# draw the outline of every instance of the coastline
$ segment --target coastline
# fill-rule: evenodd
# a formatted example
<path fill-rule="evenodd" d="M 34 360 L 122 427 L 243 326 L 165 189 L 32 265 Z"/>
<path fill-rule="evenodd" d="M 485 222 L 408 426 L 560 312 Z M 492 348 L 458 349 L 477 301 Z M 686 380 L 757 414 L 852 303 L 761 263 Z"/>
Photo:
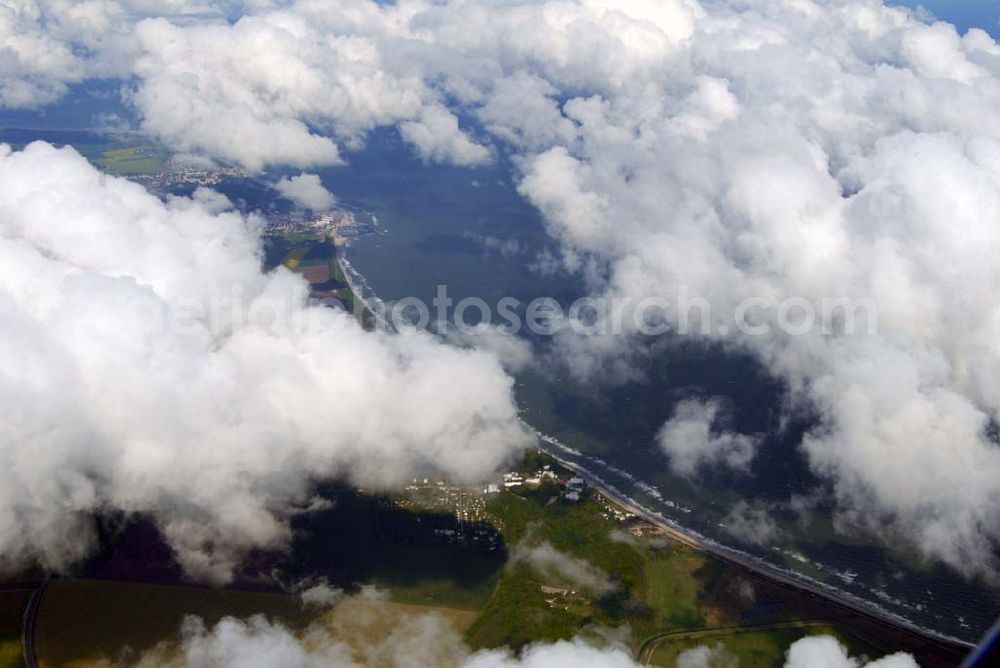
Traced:
<path fill-rule="evenodd" d="M 563 466 L 581 477 L 593 488 L 625 510 L 662 529 L 670 539 L 755 574 L 780 585 L 797 589 L 822 598 L 829 604 L 835 605 L 866 617 L 879 624 L 887 625 L 895 630 L 919 637 L 923 641 L 929 641 L 969 651 L 975 648 L 976 644 L 923 627 L 899 615 L 881 608 L 875 604 L 803 575 L 777 567 L 758 558 L 705 538 L 696 532 L 688 530 L 678 524 L 643 506 L 583 466 L 568 459 L 555 449 L 562 446 L 550 437 L 532 429 L 539 439 L 542 450 L 551 456 Z"/>
<path fill-rule="evenodd" d="M 353 315 L 362 319 L 364 312 L 370 313 L 375 320 L 377 329 L 384 331 L 393 331 L 391 324 L 386 318 L 384 305 L 381 299 L 374 295 L 374 291 L 370 289 L 362 276 L 356 272 L 350 262 L 345 256 L 344 248 L 341 244 L 330 240 L 334 250 L 334 257 L 348 287 L 354 295 L 355 303 L 362 305 L 362 311 Z"/>
<path fill-rule="evenodd" d="M 842 608 L 898 631 L 918 637 L 925 642 L 934 642 L 967 652 L 977 647 L 976 643 L 923 626 L 901 614 L 885 608 L 877 602 L 842 589 L 794 570 L 784 568 L 759 557 L 725 545 L 660 514 L 656 511 L 646 507 L 584 465 L 568 459 L 569 455 L 587 456 L 539 431 L 522 419 L 522 424 L 538 438 L 541 449 L 588 482 L 593 487 L 624 509 L 663 529 L 671 539 L 778 584 L 809 593 Z M 385 316 L 384 303 L 370 287 L 363 275 L 356 271 L 346 256 L 345 249 L 338 244 L 335 248 L 337 262 L 358 302 L 371 312 L 378 322 L 377 326 L 392 329 Z M 618 471 L 640 487 L 644 483 L 626 472 Z M 600 462 L 611 471 L 617 471 L 612 465 Z M 689 508 L 677 507 L 684 512 L 691 512 Z"/>

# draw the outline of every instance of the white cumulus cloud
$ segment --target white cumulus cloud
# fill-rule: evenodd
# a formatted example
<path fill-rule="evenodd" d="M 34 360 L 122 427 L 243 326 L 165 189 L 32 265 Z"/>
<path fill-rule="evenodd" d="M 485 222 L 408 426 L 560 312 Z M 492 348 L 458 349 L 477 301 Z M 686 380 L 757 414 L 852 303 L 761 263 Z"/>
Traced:
<path fill-rule="evenodd" d="M 787 653 L 785 668 L 860 668 L 864 665 L 868 668 L 917 668 L 918 665 L 911 655 L 903 653 L 893 654 L 872 662 L 865 663 L 849 656 L 847 649 L 831 636 L 813 636 L 801 639 L 792 644 Z"/>
<path fill-rule="evenodd" d="M 659 447 L 670 459 L 670 466 L 676 473 L 686 476 L 693 476 L 701 469 L 713 466 L 721 466 L 737 469 L 747 469 L 755 454 L 759 439 L 751 436 L 734 433 L 723 428 L 725 415 L 725 409 L 718 399 L 704 401 L 689 399 L 678 404 L 672 417 L 663 425 L 657 437 Z"/>
<path fill-rule="evenodd" d="M 597 296 L 637 300 L 655 295 L 675 302 L 680 290 L 699 300 L 688 335 L 757 358 L 788 390 L 787 409 L 818 416 L 801 446 L 809 465 L 835 493 L 841 526 L 858 526 L 968 574 L 996 577 L 1000 523 L 1000 448 L 990 434 L 1000 411 L 1000 351 L 997 341 L 1000 271 L 1000 47 L 981 29 L 960 34 L 946 22 L 924 23 L 915 13 L 874 0 L 811 2 L 661 0 L 623 3 L 604 0 L 359 2 L 355 0 L 306 0 L 284 3 L 173 3 L 157 17 L 149 3 L 110 2 L 78 9 L 54 1 L 5 4 L 0 23 L 6 47 L 0 60 L 0 104 L 25 107 L 56 99 L 71 83 L 95 76 L 130 76 L 132 102 L 145 131 L 176 149 L 239 164 L 253 171 L 280 164 L 301 169 L 343 161 L 342 148 L 361 148 L 368 131 L 394 125 L 422 159 L 470 165 L 511 150 L 521 193 L 543 213 L 561 268 L 582 274 Z M 632 328 L 622 336 L 559 339 L 575 376 L 633 380 L 627 364 L 638 346 Z M 711 437 L 696 443 L 740 465 L 749 450 L 736 437 Z M 782 304 L 819 313 L 820 326 L 790 328 Z M 734 317 L 750 300 L 753 334 L 735 326 Z M 667 311 L 667 321 L 678 330 L 687 313 Z"/>
<path fill-rule="evenodd" d="M 314 668 L 351 668 L 365 666 L 408 667 L 416 663 L 447 668 L 551 668 L 569 666 L 593 666 L 597 668 L 632 668 L 636 665 L 625 646 L 613 645 L 598 647 L 582 639 L 528 645 L 517 655 L 505 649 L 473 652 L 464 644 L 459 633 L 442 616 L 432 613 L 404 612 L 386 603 L 383 597 L 369 591 L 340 601 L 334 608 L 303 631 L 294 631 L 261 615 L 245 619 L 226 618 L 210 628 L 196 616 L 185 619 L 178 641 L 162 643 L 139 659 L 138 668 L 165 666 L 172 668 Z"/>
<path fill-rule="evenodd" d="M 318 175 L 303 173 L 296 176 L 282 178 L 275 186 L 281 195 L 299 206 L 314 211 L 328 210 L 334 206 L 336 200 L 332 193 L 324 187 Z"/>
<path fill-rule="evenodd" d="M 618 587 L 603 570 L 589 562 L 560 551 L 546 540 L 536 544 L 518 543 L 512 551 L 509 560 L 509 565 L 523 563 L 528 565 L 542 577 L 550 580 L 552 585 L 565 585 L 593 594 L 602 595 L 616 590 Z"/>
<path fill-rule="evenodd" d="M 261 271 L 260 221 L 225 210 L 226 199 L 205 191 L 164 202 L 129 181 L 102 175 L 74 151 L 37 143 L 20 152 L 0 147 L 0 405 L 0 565 L 10 567 L 35 558 L 56 569 L 84 556 L 93 545 L 92 514 L 109 510 L 146 514 L 158 524 L 189 574 L 223 582 L 247 548 L 281 546 L 288 537 L 287 512 L 308 500 L 312 481 L 340 475 L 365 486 L 388 487 L 422 471 L 437 471 L 456 480 L 477 480 L 489 475 L 528 442 L 511 397 L 512 382 L 492 355 L 448 346 L 422 333 L 390 335 L 364 332 L 350 316 L 308 306 L 302 280 L 282 268 L 265 276 Z"/>

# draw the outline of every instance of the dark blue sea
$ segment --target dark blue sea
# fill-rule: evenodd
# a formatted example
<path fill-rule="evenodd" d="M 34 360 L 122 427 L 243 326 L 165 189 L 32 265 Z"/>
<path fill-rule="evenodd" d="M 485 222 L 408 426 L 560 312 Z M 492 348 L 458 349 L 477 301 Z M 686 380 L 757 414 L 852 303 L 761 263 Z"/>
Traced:
<path fill-rule="evenodd" d="M 646 507 L 711 540 L 740 549 L 767 562 L 834 587 L 936 632 L 976 642 L 1000 614 L 1000 592 L 965 580 L 944 567 L 917 562 L 906 552 L 891 552 L 870 535 L 847 535 L 834 530 L 830 503 L 820 501 L 811 512 L 812 522 L 804 527 L 786 506 L 790 498 L 824 491 L 824 482 L 811 475 L 797 446 L 804 431 L 812 424 L 809 414 L 779 429 L 784 388 L 752 359 L 681 340 L 662 339 L 652 342 L 640 361 L 645 379 L 615 386 L 576 383 L 550 364 L 532 368 L 517 375 L 517 393 L 524 420 L 550 439 L 546 445 L 582 465 Z M 575 276 L 539 274 L 537 257 L 552 245 L 539 216 L 515 191 L 507 164 L 473 170 L 424 165 L 412 159 L 391 132 L 378 134 L 364 154 L 352 156 L 350 167 L 324 171 L 323 180 L 345 203 L 376 215 L 383 233 L 355 242 L 346 252 L 351 264 L 378 297 L 389 302 L 412 296 L 430 303 L 439 285 L 445 285 L 456 302 L 465 297 L 480 297 L 490 303 L 509 295 L 525 304 L 537 296 L 550 296 L 567 305 L 587 291 Z M 734 430 L 768 434 L 750 474 L 715 474 L 693 482 L 671 475 L 664 457 L 654 448 L 654 435 L 680 399 L 693 396 L 725 396 L 732 404 Z M 739 500 L 766 504 L 781 524 L 784 538 L 766 547 L 738 544 L 718 524 Z M 535 350 L 544 360 L 550 342 L 536 337 Z"/>

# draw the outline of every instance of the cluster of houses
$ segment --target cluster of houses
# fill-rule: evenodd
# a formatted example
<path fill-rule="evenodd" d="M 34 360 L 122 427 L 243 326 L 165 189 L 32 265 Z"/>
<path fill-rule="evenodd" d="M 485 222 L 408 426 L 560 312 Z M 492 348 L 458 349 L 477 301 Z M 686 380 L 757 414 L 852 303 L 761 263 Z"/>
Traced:
<path fill-rule="evenodd" d="M 139 174 L 130 176 L 131 180 L 143 183 L 157 189 L 161 189 L 184 185 L 210 187 L 218 185 L 228 178 L 241 178 L 246 175 L 239 168 L 233 167 L 223 167 L 211 169 L 178 167 L 173 165 L 168 165 L 168 168 L 151 174 Z"/>
<path fill-rule="evenodd" d="M 605 519 L 614 520 L 618 522 L 623 522 L 633 520 L 634 514 L 621 508 L 618 504 L 612 501 L 602 494 L 595 494 L 595 499 L 603 508 L 601 514 Z"/>
<path fill-rule="evenodd" d="M 522 486 L 537 487 L 547 480 L 558 482 L 559 476 L 553 471 L 549 465 L 545 465 L 533 474 L 527 477 L 518 472 L 510 472 L 503 474 L 503 487 L 509 489 Z M 496 491 L 500 491 L 498 487 Z"/>
<path fill-rule="evenodd" d="M 546 604 L 551 608 L 565 610 L 569 609 L 569 603 L 585 603 L 587 599 L 576 591 L 566 587 L 554 586 L 540 583 L 539 588 L 544 597 Z"/>
<path fill-rule="evenodd" d="M 537 487 L 547 480 L 559 482 L 559 477 L 553 469 L 547 464 L 539 469 L 533 474 L 526 478 L 516 471 L 503 474 L 503 485 L 505 489 L 509 489 L 523 485 L 530 487 Z M 497 491 L 500 491 L 498 487 Z"/>
<path fill-rule="evenodd" d="M 484 548 L 493 551 L 502 548 L 501 527 L 487 511 L 484 498 L 476 490 L 453 484 L 443 479 L 414 478 L 405 488 L 406 495 L 393 501 L 395 506 L 414 511 L 437 511 L 441 514 L 436 517 L 424 517 L 420 521 L 437 541 L 460 546 Z"/>
<path fill-rule="evenodd" d="M 585 482 L 583 478 L 579 477 L 572 477 L 567 481 L 563 496 L 565 499 L 572 502 L 579 502 L 583 497 L 585 486 Z"/>
<path fill-rule="evenodd" d="M 548 481 L 556 483 L 561 483 L 559 475 L 549 465 L 545 465 L 532 474 L 526 475 L 516 471 L 504 472 L 501 484 L 489 483 L 484 489 L 484 494 L 498 494 L 502 489 L 511 490 L 524 486 L 531 488 L 537 487 Z M 565 481 L 562 496 L 566 501 L 577 502 L 584 498 L 586 484 L 583 478 L 574 475 Z"/>
<path fill-rule="evenodd" d="M 295 211 L 285 214 L 272 214 L 268 216 L 267 233 L 275 236 L 303 233 L 324 235 L 334 243 L 339 245 L 377 232 L 374 216 L 371 220 L 359 220 L 352 212 L 333 210 L 308 218 L 302 218 L 304 211 Z"/>
<path fill-rule="evenodd" d="M 267 219 L 267 233 L 273 235 L 284 235 L 305 233 L 323 235 L 335 233 L 340 226 L 349 227 L 354 223 L 352 214 L 332 211 L 312 217 L 304 217 L 304 211 L 294 211 L 289 213 L 271 213 Z"/>

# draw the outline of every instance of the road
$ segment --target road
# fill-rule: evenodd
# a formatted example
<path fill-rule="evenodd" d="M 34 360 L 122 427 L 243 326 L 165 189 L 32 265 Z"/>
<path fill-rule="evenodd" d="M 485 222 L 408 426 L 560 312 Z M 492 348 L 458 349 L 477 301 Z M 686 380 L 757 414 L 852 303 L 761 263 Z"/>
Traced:
<path fill-rule="evenodd" d="M 973 649 L 975 645 L 930 632 L 896 616 L 883 612 L 832 589 L 790 574 L 770 565 L 718 544 L 705 542 L 665 522 L 645 509 L 637 506 L 618 492 L 610 488 L 583 468 L 545 448 L 546 452 L 564 466 L 586 480 L 589 485 L 627 511 L 664 530 L 671 539 L 724 561 L 735 565 L 773 582 L 804 591 L 821 598 L 829 603 L 916 637 L 925 642 L 929 641 L 952 647 L 959 646 L 967 651 Z"/>
<path fill-rule="evenodd" d="M 376 328 L 385 331 L 393 331 L 393 327 L 387 318 L 384 308 L 378 308 L 365 297 L 364 287 L 358 284 L 354 277 L 353 272 L 346 263 L 346 259 L 343 248 L 337 244 L 333 244 L 336 262 L 349 288 L 354 296 L 355 302 L 360 304 L 375 318 Z M 360 314 L 355 313 L 358 318 Z"/>
<path fill-rule="evenodd" d="M 645 640 L 637 652 L 637 662 L 642 665 L 651 665 L 652 658 L 657 648 L 663 641 L 668 640 L 696 638 L 700 639 L 721 635 L 728 635 L 734 632 L 741 632 L 770 631 L 784 629 L 794 629 L 807 628 L 811 626 L 830 626 L 832 620 L 790 620 L 792 621 L 765 624 L 671 631 L 658 634 Z"/>
<path fill-rule="evenodd" d="M 44 591 L 50 580 L 51 576 L 40 582 L 30 598 L 23 615 L 22 636 L 21 640 L 23 661 L 26 668 L 38 668 L 38 664 L 35 649 L 35 632 L 39 610 Z"/>

